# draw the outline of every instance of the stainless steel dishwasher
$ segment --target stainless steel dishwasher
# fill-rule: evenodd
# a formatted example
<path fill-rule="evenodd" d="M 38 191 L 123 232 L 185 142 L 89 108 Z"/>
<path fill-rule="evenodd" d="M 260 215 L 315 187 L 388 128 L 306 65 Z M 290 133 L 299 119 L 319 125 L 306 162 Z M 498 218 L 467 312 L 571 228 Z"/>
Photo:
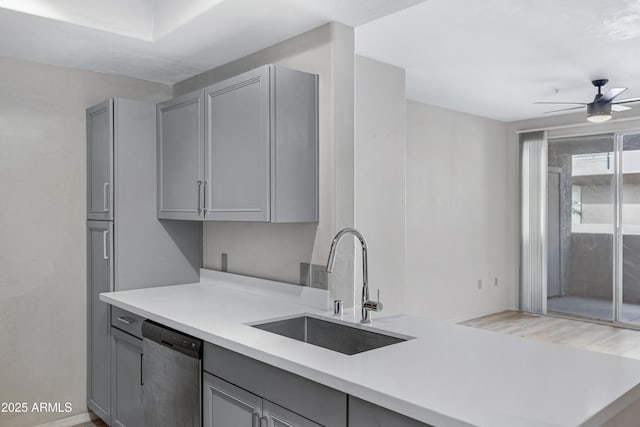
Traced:
<path fill-rule="evenodd" d="M 201 377 L 202 341 L 148 320 L 143 323 L 142 329 L 143 345 L 142 370 L 144 421 L 145 427 L 201 427 Z"/>

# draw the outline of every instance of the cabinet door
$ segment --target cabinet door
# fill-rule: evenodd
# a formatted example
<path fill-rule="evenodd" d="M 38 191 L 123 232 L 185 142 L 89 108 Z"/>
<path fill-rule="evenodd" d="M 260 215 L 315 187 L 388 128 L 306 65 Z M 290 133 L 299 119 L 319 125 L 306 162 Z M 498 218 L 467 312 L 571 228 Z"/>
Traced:
<path fill-rule="evenodd" d="M 206 142 L 205 147 L 205 161 L 206 193 L 205 220 L 251 221 L 270 221 L 270 186 L 269 67 L 265 66 L 213 85 L 205 89 Z"/>
<path fill-rule="evenodd" d="M 248 392 L 207 373 L 203 371 L 203 427 L 226 427 L 235 426 L 258 427 L 262 411 L 262 399 Z"/>
<path fill-rule="evenodd" d="M 112 249 L 113 223 L 104 221 L 88 221 L 87 238 L 87 274 L 87 307 L 88 311 L 87 322 L 87 355 L 88 359 L 87 364 L 87 385 L 88 407 L 103 419 L 108 422 L 110 417 L 110 306 L 99 300 L 99 293 L 113 291 L 113 270 Z"/>
<path fill-rule="evenodd" d="M 158 217 L 166 219 L 198 220 L 202 218 L 204 184 L 203 179 L 204 156 L 203 121 L 203 92 L 199 90 L 157 105 L 158 147 Z"/>
<path fill-rule="evenodd" d="M 113 158 L 114 154 L 113 147 L 113 100 L 108 100 L 87 110 L 86 114 L 87 138 L 87 218 L 94 220 L 113 220 Z"/>
<path fill-rule="evenodd" d="M 112 378 L 111 385 L 112 406 L 111 417 L 111 426 L 126 427 L 138 427 L 144 424 L 144 415 L 142 397 L 142 379 L 141 375 L 142 355 L 142 341 L 112 326 L 111 373 Z"/>
<path fill-rule="evenodd" d="M 271 402 L 265 400 L 263 403 L 263 408 L 264 420 L 266 420 L 266 426 L 262 423 L 261 427 L 321 427 L 321 425 L 311 421 L 286 409 Z"/>

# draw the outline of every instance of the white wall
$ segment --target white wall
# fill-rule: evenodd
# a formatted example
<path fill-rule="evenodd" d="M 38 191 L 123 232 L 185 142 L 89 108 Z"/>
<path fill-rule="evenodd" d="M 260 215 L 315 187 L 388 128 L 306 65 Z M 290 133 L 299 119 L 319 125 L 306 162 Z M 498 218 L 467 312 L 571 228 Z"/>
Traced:
<path fill-rule="evenodd" d="M 0 402 L 72 402 L 73 414 L 59 414 L 35 413 L 23 415 L 0 413 L 0 426 L 30 426 L 86 411 L 86 255 L 85 251 L 86 189 L 85 108 L 113 96 L 157 102 L 171 97 L 170 87 L 135 79 L 56 67 L 15 60 L 0 58 L 0 194 L 2 201 L 0 212 L 0 385 Z"/>
<path fill-rule="evenodd" d="M 363 57 L 356 56 L 356 116 L 355 196 L 356 226 L 368 240 L 369 278 L 371 298 L 375 298 L 376 289 L 380 290 L 384 309 L 382 315 L 405 312 L 405 235 L 405 170 L 406 124 L 405 71 L 401 68 Z M 361 279 L 359 255 L 356 261 L 356 301 L 359 301 Z M 355 253 L 360 254 L 358 247 Z"/>
<path fill-rule="evenodd" d="M 406 305 L 409 314 L 453 320 L 462 320 L 510 308 L 516 308 L 518 279 L 517 256 L 517 205 L 513 195 L 512 183 L 517 181 L 517 171 L 512 168 L 506 123 L 409 101 L 407 105 L 407 184 L 406 188 L 407 238 Z M 478 289 L 478 279 L 483 281 L 482 290 Z M 498 278 L 498 286 L 494 286 L 494 278 Z"/>
<path fill-rule="evenodd" d="M 301 262 L 325 265 L 332 238 L 339 229 L 354 224 L 354 179 L 353 175 L 354 147 L 354 46 L 353 29 L 341 24 L 331 23 L 174 85 L 174 95 L 191 91 L 265 64 L 273 63 L 308 72 L 319 74 L 320 178 L 320 221 L 316 224 L 279 224 L 220 222 L 208 222 L 204 224 L 203 250 L 205 267 L 216 269 L 221 268 L 221 253 L 228 253 L 228 271 L 243 274 L 294 283 L 299 283 Z M 353 288 L 353 244 L 344 242 L 339 252 L 335 273 L 329 277 L 333 297 L 345 299 L 345 304 L 351 304 Z"/>

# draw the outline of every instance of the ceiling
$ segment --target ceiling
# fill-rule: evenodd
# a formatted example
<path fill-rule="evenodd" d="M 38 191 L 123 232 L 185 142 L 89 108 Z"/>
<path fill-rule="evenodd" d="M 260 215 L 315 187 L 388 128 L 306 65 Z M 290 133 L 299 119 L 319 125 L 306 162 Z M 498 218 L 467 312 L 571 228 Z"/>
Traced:
<path fill-rule="evenodd" d="M 0 0 L 0 55 L 63 66 L 131 76 L 154 81 L 174 83 L 246 55 L 328 22 L 337 21 L 356 27 L 356 50 L 358 54 L 403 67 L 407 70 L 407 97 L 417 101 L 505 121 L 536 117 L 553 108 L 532 104 L 536 101 L 590 101 L 596 93 L 589 80 L 604 76 L 611 81 L 605 89 L 616 86 L 630 87 L 620 98 L 640 97 L 640 19 L 640 0 L 362 0 L 142 0 Z"/>
<path fill-rule="evenodd" d="M 338 21 L 354 27 L 418 3 L 424 0 L 179 0 L 47 0 L 0 0 L 0 56 L 17 58 L 63 66 L 131 76 L 154 81 L 174 83 L 246 55 L 331 21 Z"/>
<path fill-rule="evenodd" d="M 596 92 L 590 81 L 595 77 L 606 77 L 611 81 L 604 89 L 621 86 L 630 88 L 620 98 L 640 97 L 640 0 L 450 0 L 430 0 L 365 24 L 356 28 L 356 50 L 358 54 L 403 67 L 407 70 L 407 97 L 413 100 L 504 121 L 511 121 L 540 116 L 552 107 L 532 104 L 536 101 L 566 101 L 591 102 Z M 640 103 L 634 107 L 640 114 Z"/>

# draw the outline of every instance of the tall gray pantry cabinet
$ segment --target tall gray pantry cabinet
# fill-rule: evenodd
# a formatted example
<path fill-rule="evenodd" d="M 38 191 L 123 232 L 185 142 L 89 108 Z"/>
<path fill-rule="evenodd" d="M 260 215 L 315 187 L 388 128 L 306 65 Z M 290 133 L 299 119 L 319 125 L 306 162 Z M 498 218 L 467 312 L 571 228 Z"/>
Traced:
<path fill-rule="evenodd" d="M 124 316 L 114 316 L 115 333 L 111 333 L 112 315 L 110 306 L 99 300 L 99 293 L 198 281 L 201 258 L 201 225 L 195 222 L 158 220 L 157 216 L 156 121 L 156 104 L 120 99 L 110 99 L 88 109 L 86 113 L 87 150 L 87 399 L 89 408 L 110 425 L 133 426 L 140 419 L 133 406 L 126 407 L 121 414 L 117 413 L 113 400 L 117 397 L 113 390 L 119 382 L 131 376 L 117 371 L 121 367 L 129 372 L 136 367 L 135 361 L 141 345 L 140 337 L 127 328 L 127 323 L 134 320 Z M 141 396 L 130 395 L 126 398 L 134 401 Z M 133 389 L 133 394 L 143 392 L 139 389 Z"/>

